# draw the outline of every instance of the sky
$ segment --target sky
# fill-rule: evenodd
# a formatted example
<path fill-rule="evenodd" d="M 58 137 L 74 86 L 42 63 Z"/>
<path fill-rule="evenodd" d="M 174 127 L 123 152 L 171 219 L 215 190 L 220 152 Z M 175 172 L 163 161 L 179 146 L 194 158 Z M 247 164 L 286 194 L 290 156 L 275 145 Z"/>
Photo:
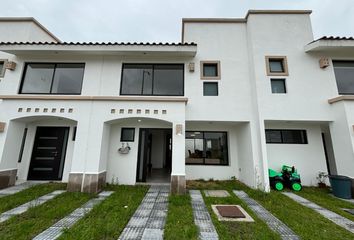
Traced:
<path fill-rule="evenodd" d="M 244 18 L 249 9 L 306 9 L 313 10 L 311 17 L 313 30 L 315 39 L 324 36 L 354 36 L 354 0 L 0 0 L 0 17 L 34 17 L 51 32 L 63 41 L 73 41 L 136 42 L 179 42 L 181 38 L 181 24 L 182 18 Z"/>

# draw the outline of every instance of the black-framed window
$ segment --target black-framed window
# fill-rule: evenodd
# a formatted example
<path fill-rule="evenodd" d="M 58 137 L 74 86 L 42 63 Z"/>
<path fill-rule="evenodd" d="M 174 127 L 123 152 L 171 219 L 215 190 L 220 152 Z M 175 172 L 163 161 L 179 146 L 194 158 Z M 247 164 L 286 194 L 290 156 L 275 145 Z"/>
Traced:
<path fill-rule="evenodd" d="M 338 92 L 339 94 L 344 95 L 348 94 L 350 95 L 354 94 L 354 61 L 333 61 L 334 70 L 337 84 Z"/>
<path fill-rule="evenodd" d="M 308 144 L 307 134 L 306 130 L 282 129 L 267 129 L 265 130 L 266 138 L 266 143 L 287 144 Z"/>
<path fill-rule="evenodd" d="M 134 142 L 135 134 L 135 128 L 122 128 L 121 131 L 121 136 L 120 141 L 123 142 Z"/>
<path fill-rule="evenodd" d="M 185 148 L 185 163 L 193 165 L 229 165 L 228 154 L 228 143 L 227 132 L 196 131 L 186 131 Z"/>
<path fill-rule="evenodd" d="M 271 87 L 272 93 L 277 94 L 282 93 L 286 93 L 286 85 L 285 81 L 287 80 L 283 79 L 272 79 L 270 80 L 271 82 Z"/>
<path fill-rule="evenodd" d="M 76 95 L 81 94 L 82 83 L 83 79 L 85 64 L 83 63 L 26 63 L 24 72 L 20 89 L 20 94 L 59 94 Z"/>
<path fill-rule="evenodd" d="M 283 59 L 269 59 L 269 69 L 271 73 L 281 73 L 285 71 L 284 66 L 284 64 Z"/>
<path fill-rule="evenodd" d="M 206 96 L 218 96 L 218 83 L 216 82 L 204 82 L 203 85 L 203 95 Z"/>
<path fill-rule="evenodd" d="M 5 60 L 0 60 L 0 77 L 4 77 L 5 73 Z"/>
<path fill-rule="evenodd" d="M 120 95 L 140 95 L 173 96 L 184 96 L 184 64 L 123 64 L 122 71 L 121 82 Z"/>
<path fill-rule="evenodd" d="M 217 63 L 204 63 L 203 66 L 203 76 L 206 77 L 217 77 L 218 75 L 218 67 Z"/>

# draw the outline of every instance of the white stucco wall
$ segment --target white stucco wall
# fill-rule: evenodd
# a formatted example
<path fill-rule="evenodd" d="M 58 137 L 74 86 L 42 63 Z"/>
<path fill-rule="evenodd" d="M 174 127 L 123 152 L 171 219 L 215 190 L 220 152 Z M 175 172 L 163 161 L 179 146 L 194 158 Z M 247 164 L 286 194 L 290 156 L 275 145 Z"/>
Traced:
<path fill-rule="evenodd" d="M 316 177 L 318 176 L 319 171 L 323 172 L 327 172 L 326 160 L 321 135 L 321 129 L 318 124 L 302 123 L 266 123 L 266 129 L 295 129 L 306 130 L 308 140 L 308 144 L 267 144 L 267 152 L 269 167 L 277 171 L 281 171 L 282 165 L 295 166 L 301 176 L 302 185 L 317 185 Z"/>

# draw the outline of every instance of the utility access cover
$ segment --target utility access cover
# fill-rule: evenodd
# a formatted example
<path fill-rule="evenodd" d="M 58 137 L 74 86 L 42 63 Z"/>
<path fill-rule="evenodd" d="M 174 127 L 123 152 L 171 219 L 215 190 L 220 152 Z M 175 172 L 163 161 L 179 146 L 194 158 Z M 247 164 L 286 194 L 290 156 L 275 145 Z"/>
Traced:
<path fill-rule="evenodd" d="M 212 208 L 214 212 L 217 216 L 219 221 L 233 221 L 250 222 L 254 222 L 254 221 L 250 215 L 239 205 L 212 205 Z"/>

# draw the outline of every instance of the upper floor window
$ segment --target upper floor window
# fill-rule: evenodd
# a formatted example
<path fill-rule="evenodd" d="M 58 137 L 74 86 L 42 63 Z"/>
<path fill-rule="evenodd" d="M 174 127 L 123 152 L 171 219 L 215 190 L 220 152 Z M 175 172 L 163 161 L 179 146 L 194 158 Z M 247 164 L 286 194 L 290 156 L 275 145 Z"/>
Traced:
<path fill-rule="evenodd" d="M 288 73 L 287 60 L 285 56 L 273 56 L 275 57 L 270 56 L 266 56 L 266 61 L 267 75 L 270 76 L 284 76 L 288 75 Z"/>
<path fill-rule="evenodd" d="M 5 73 L 5 62 L 7 61 L 3 60 L 0 60 L 0 77 L 4 77 Z"/>
<path fill-rule="evenodd" d="M 348 94 L 354 94 L 354 61 L 333 61 L 334 70 L 337 84 L 338 92 L 338 93 L 343 95 Z"/>
<path fill-rule="evenodd" d="M 83 77 L 85 64 L 81 63 L 29 63 L 26 64 L 21 86 L 20 93 L 25 94 L 81 94 L 81 92 Z"/>
<path fill-rule="evenodd" d="M 184 96 L 184 64 L 123 64 L 121 84 L 120 95 L 141 95 L 174 96 Z"/>
<path fill-rule="evenodd" d="M 220 79 L 220 61 L 202 61 L 200 62 L 201 68 L 201 78 L 202 80 L 215 79 Z"/>

